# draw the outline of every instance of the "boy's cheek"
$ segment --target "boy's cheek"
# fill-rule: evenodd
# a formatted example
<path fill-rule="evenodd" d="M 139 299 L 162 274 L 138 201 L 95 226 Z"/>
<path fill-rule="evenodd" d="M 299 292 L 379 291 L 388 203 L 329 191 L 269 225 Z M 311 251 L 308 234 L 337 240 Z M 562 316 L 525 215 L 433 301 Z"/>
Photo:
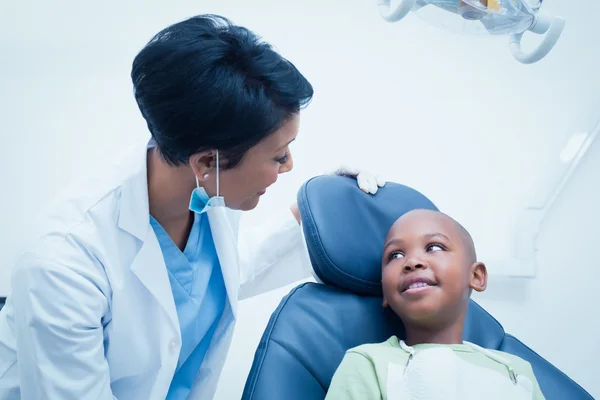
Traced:
<path fill-rule="evenodd" d="M 382 281 L 382 289 L 384 296 L 385 296 L 389 299 L 390 299 L 398 292 L 396 289 L 398 286 L 398 282 L 396 282 L 391 279 L 387 279 L 384 277 Z"/>

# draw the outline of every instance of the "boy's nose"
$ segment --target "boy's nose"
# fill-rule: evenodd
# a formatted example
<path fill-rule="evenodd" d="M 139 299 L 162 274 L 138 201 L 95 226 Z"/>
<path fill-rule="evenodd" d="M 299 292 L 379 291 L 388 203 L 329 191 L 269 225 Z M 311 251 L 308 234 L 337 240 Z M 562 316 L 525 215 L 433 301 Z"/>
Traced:
<path fill-rule="evenodd" d="M 405 264 L 404 268 L 406 272 L 410 272 L 415 270 L 418 269 L 422 269 L 426 268 L 426 264 L 427 263 L 422 260 L 412 257 L 414 258 L 409 258 Z"/>

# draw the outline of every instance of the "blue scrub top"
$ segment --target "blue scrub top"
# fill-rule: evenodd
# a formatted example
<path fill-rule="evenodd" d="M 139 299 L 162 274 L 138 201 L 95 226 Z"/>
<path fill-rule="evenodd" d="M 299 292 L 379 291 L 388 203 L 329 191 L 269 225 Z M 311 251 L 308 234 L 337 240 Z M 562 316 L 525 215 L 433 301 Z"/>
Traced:
<path fill-rule="evenodd" d="M 182 344 L 176 371 L 167 396 L 167 400 L 186 399 L 190 392 L 224 309 L 226 300 L 226 290 L 219 262 L 206 213 L 195 213 L 195 219 L 185 248 L 183 252 L 178 248 L 158 222 L 151 216 L 150 221 L 159 242 L 167 268 L 180 324 Z"/>

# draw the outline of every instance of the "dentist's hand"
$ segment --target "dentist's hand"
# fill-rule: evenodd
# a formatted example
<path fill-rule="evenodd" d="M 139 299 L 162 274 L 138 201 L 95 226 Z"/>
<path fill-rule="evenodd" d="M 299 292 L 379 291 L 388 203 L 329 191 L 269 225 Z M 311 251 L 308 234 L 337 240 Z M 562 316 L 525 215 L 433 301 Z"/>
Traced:
<path fill-rule="evenodd" d="M 350 177 L 356 179 L 358 185 L 360 189 L 366 193 L 373 194 L 377 192 L 379 188 L 385 186 L 386 182 L 382 177 L 378 176 L 366 171 L 354 168 L 344 166 L 339 168 L 334 173 L 334 175 Z"/>

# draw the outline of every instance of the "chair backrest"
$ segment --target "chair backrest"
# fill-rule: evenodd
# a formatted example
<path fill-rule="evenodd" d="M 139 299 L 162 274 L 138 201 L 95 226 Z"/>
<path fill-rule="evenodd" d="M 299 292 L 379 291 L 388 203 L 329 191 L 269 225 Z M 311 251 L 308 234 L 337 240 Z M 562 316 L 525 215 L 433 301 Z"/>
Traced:
<path fill-rule="evenodd" d="M 271 318 L 258 347 L 242 398 L 246 400 L 323 400 L 333 375 L 347 350 L 360 344 L 383 342 L 393 335 L 404 337 L 404 329 L 398 317 L 388 310 L 382 308 L 380 260 L 384 238 L 389 228 L 396 219 L 407 211 L 417 208 L 436 209 L 435 205 L 419 192 L 402 185 L 389 183 L 374 196 L 364 194 L 357 188 L 354 180 L 341 177 L 324 176 L 310 179 L 299 190 L 298 199 L 309 255 L 315 271 L 324 284 L 306 283 L 295 288 L 283 299 Z M 465 325 L 464 339 L 486 348 L 502 350 L 519 356 L 531 363 L 546 399 L 593 399 L 588 393 L 568 377 L 514 337 L 505 333 L 503 327 L 479 305 L 471 300 Z"/>

